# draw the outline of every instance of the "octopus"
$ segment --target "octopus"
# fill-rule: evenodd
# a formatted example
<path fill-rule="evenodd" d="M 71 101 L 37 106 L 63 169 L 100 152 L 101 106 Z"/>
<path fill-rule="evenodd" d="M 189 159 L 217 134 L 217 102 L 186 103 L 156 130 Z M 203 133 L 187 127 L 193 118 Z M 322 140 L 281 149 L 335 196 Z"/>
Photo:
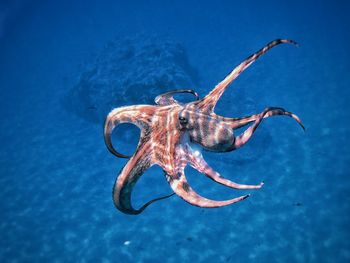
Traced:
<path fill-rule="evenodd" d="M 203 208 L 213 208 L 226 206 L 243 200 L 251 196 L 248 194 L 226 200 L 213 200 L 203 197 L 194 191 L 189 184 L 185 175 L 185 168 L 188 164 L 199 172 L 217 183 L 233 189 L 260 189 L 265 183 L 254 185 L 239 184 L 225 178 L 209 166 L 202 156 L 201 149 L 213 152 L 229 152 L 238 149 L 247 143 L 261 123 L 263 119 L 274 116 L 281 115 L 292 117 L 305 131 L 304 126 L 299 118 L 294 114 L 279 107 L 267 107 L 260 113 L 254 115 L 236 118 L 223 117 L 214 113 L 215 106 L 224 92 L 233 81 L 258 58 L 276 45 L 287 43 L 297 45 L 296 41 L 284 39 L 276 39 L 265 46 L 247 58 L 235 68 L 207 95 L 201 99 L 195 91 L 190 89 L 176 90 L 164 93 L 155 98 L 155 105 L 140 105 L 126 106 L 113 109 L 107 116 L 104 126 L 104 140 L 109 151 L 117 157 L 129 159 L 120 172 L 115 182 L 112 193 L 113 200 L 117 209 L 126 214 L 136 215 L 142 213 L 150 204 L 176 194 L 189 204 Z M 131 199 L 133 187 L 147 169 L 154 165 L 160 166 L 164 172 L 165 177 L 173 192 L 172 194 L 156 198 L 149 201 L 136 210 L 132 205 Z M 140 137 L 135 153 L 131 156 L 120 153 L 113 147 L 111 135 L 115 127 L 123 123 L 130 123 L 136 125 L 140 130 Z M 174 94 L 189 93 L 195 98 L 187 103 L 182 103 L 175 99 Z M 235 130 L 250 125 L 237 136 Z"/>

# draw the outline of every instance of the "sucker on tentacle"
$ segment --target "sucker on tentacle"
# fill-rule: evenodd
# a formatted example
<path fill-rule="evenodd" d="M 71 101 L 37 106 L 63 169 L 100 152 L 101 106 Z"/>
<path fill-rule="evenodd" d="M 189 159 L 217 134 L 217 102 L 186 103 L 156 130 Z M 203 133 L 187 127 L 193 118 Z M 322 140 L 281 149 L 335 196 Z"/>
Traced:
<path fill-rule="evenodd" d="M 257 52 L 250 56 L 240 64 L 206 96 L 200 100 L 198 94 L 192 90 L 177 90 L 164 93 L 155 98 L 156 105 L 142 105 L 122 107 L 115 109 L 108 114 L 104 127 L 104 138 L 108 150 L 117 157 L 130 158 L 118 176 L 113 189 L 113 200 L 116 208 L 124 213 L 136 215 L 140 213 L 151 204 L 176 194 L 187 202 L 195 206 L 211 208 L 225 206 L 246 199 L 250 195 L 244 195 L 224 201 L 211 200 L 197 194 L 188 184 L 184 171 L 185 167 L 189 165 L 212 180 L 218 183 L 234 189 L 260 189 L 264 183 L 253 185 L 245 185 L 236 183 L 223 177 L 206 163 L 201 153 L 194 148 L 201 147 L 212 152 L 226 152 L 238 149 L 248 142 L 264 118 L 281 115 L 291 117 L 305 130 L 303 124 L 296 115 L 281 108 L 273 107 L 268 107 L 261 113 L 240 118 L 230 118 L 219 116 L 213 112 L 218 100 L 229 85 L 248 67 L 258 58 L 274 46 L 285 43 L 296 44 L 293 40 L 278 39 L 271 42 Z M 169 183 L 174 193 L 148 201 L 137 210 L 131 204 L 131 195 L 134 186 L 143 173 L 155 163 L 162 168 Z M 120 153 L 112 146 L 111 134 L 116 126 L 123 123 L 132 123 L 141 129 L 141 136 L 136 151 L 131 157 Z M 174 99 L 173 94 L 188 93 L 195 95 L 196 100 L 186 104 L 180 103 Z M 238 129 L 251 124 L 243 133 L 237 136 L 234 132 Z"/>

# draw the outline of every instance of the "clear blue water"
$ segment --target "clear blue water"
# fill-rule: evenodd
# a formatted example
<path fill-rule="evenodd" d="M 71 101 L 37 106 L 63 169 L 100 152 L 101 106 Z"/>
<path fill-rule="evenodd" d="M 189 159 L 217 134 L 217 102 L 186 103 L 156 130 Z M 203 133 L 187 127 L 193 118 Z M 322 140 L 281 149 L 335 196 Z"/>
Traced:
<path fill-rule="evenodd" d="M 338 1 L 262 1 L 258 3 L 239 1 L 220 1 L 220 3 L 196 1 L 131 1 L 127 4 L 116 1 L 55 1 L 18 1 L 0 3 L 0 262 L 350 262 L 350 153 L 348 141 L 350 128 L 349 4 Z M 153 33 L 167 36 L 182 44 L 186 50 L 190 63 L 198 70 L 199 86 L 194 88 L 204 97 L 235 65 L 269 41 L 281 37 L 295 39 L 301 47 L 281 46 L 272 50 L 243 73 L 224 95 L 216 111 L 227 116 L 236 117 L 260 111 L 266 106 L 282 106 L 298 114 L 307 128 L 305 133 L 288 118 L 272 118 L 263 123 L 247 147 L 228 154 L 204 153 L 207 162 L 223 175 L 237 182 L 257 183 L 265 179 L 266 185 L 243 202 L 219 209 L 201 209 L 190 205 L 176 197 L 154 204 L 138 216 L 124 215 L 115 209 L 111 197 L 111 190 L 118 172 L 125 163 L 125 159 L 117 159 L 107 151 L 103 142 L 101 124 L 92 123 L 69 112 L 62 106 L 61 99 L 75 84 L 78 65 L 100 50 L 110 40 L 117 36 L 128 37 L 140 32 Z M 133 199 L 136 207 L 153 196 L 170 193 L 170 189 L 160 169 L 152 166 L 144 175 L 135 188 Z M 242 193 L 219 186 L 193 170 L 186 169 L 190 183 L 202 195 L 217 199 L 226 199 Z M 134 145 L 124 141 L 118 144 L 127 151 L 132 151 Z M 245 106 L 241 98 L 249 98 L 250 106 Z"/>

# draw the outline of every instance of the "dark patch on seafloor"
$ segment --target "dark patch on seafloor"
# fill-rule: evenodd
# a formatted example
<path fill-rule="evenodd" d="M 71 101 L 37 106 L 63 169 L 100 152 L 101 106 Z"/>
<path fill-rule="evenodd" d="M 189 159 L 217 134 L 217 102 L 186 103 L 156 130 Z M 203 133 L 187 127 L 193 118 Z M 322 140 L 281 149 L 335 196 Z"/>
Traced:
<path fill-rule="evenodd" d="M 110 110 L 114 108 L 128 105 L 141 104 L 154 104 L 154 99 L 157 95 L 171 90 L 189 88 L 195 89 L 198 84 L 198 76 L 197 72 L 189 63 L 186 52 L 182 45 L 165 38 L 161 38 L 155 35 L 149 35 L 144 34 L 133 37 L 118 38 L 108 43 L 98 54 L 95 58 L 84 65 L 74 86 L 63 99 L 63 104 L 67 110 L 81 117 L 86 120 L 101 124 Z"/>

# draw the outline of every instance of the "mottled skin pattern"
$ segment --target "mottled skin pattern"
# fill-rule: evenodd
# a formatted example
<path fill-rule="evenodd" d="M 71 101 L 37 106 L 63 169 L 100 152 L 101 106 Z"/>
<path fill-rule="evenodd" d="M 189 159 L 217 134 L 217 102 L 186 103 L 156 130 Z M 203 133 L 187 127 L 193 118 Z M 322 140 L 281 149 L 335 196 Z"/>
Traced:
<path fill-rule="evenodd" d="M 151 200 L 138 209 L 133 208 L 131 201 L 132 190 L 138 179 L 151 166 L 156 164 L 162 168 L 166 178 L 175 194 L 176 194 L 189 203 L 196 206 L 209 208 L 225 206 L 242 200 L 250 196 L 244 195 L 226 201 L 216 201 L 204 198 L 196 193 L 188 184 L 184 171 L 187 164 L 194 168 L 217 183 L 236 189 L 258 189 L 262 187 L 263 183 L 256 185 L 245 185 L 236 183 L 224 178 L 210 167 L 204 160 L 199 148 L 215 152 L 228 152 L 240 148 L 249 140 L 263 119 L 277 115 L 285 115 L 293 118 L 304 128 L 300 120 L 296 115 L 281 108 L 270 107 L 258 114 L 240 118 L 228 118 L 216 115 L 214 109 L 217 102 L 230 83 L 235 79 L 260 56 L 276 45 L 284 43 L 297 44 L 291 40 L 278 39 L 271 42 L 245 60 L 239 65 L 203 99 L 199 100 L 198 94 L 191 90 L 177 90 L 160 95 L 155 99 L 156 105 L 139 105 L 116 108 L 109 113 L 105 121 L 104 132 L 105 143 L 110 152 L 118 157 L 130 159 L 119 174 L 113 188 L 113 198 L 115 206 L 125 214 L 139 214 L 149 205 L 154 202 L 169 197 L 173 194 Z M 141 136 L 135 153 L 131 156 L 127 156 L 118 152 L 112 147 L 111 134 L 114 128 L 120 123 L 133 123 L 141 129 Z M 177 93 L 190 93 L 197 97 L 195 101 L 185 104 L 176 101 L 172 96 Z M 234 134 L 235 130 L 248 124 L 252 125 L 238 136 Z"/>

